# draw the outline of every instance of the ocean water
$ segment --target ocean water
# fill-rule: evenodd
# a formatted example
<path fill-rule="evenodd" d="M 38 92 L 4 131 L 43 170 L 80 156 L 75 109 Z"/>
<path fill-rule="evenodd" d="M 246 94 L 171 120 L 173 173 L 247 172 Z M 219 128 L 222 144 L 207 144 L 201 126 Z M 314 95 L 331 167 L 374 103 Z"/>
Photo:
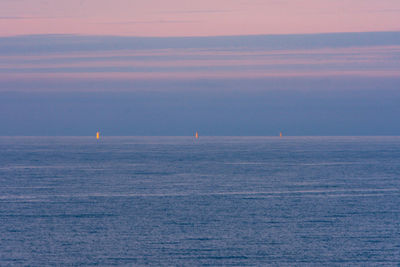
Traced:
<path fill-rule="evenodd" d="M 201 137 L 197 141 L 190 137 L 104 137 L 98 141 L 91 137 L 0 137 L 0 266 L 58 266 L 62 265 L 137 266 L 322 266 L 397 266 L 400 262 L 400 137 L 256 137 Z"/>

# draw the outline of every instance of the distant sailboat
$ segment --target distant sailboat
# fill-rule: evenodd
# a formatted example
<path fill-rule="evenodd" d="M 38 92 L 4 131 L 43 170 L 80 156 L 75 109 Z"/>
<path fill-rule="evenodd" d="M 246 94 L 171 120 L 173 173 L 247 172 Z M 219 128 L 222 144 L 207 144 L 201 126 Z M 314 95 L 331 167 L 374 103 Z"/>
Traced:
<path fill-rule="evenodd" d="M 199 137 L 198 132 L 196 130 L 195 137 L 197 140 Z"/>
<path fill-rule="evenodd" d="M 97 141 L 100 137 L 100 132 L 97 132 L 96 135 L 96 136 Z"/>

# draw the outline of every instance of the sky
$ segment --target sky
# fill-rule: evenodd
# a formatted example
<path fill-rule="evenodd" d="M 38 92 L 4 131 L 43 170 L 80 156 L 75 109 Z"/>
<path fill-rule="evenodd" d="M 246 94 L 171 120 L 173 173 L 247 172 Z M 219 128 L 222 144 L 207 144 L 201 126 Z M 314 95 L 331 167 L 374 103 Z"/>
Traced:
<path fill-rule="evenodd" d="M 209 36 L 263 34 L 294 34 L 344 32 L 400 31 L 399 17 L 400 5 L 399 0 L 282 0 L 205 0 L 201 1 L 181 0 L 148 0 L 144 1 L 132 0 L 60 0 L 56 1 L 44 0 L 0 0 L 0 36 L 7 36 L 33 34 L 61 34 L 139 36 Z"/>
<path fill-rule="evenodd" d="M 196 130 L 205 135 L 277 135 L 282 131 L 287 135 L 400 135 L 400 49 L 400 0 L 362 0 L 345 1 L 315 0 L 187 1 L 72 0 L 68 1 L 2 0 L 0 4 L 0 135 L 92 135 L 99 130 L 106 135 L 192 135 Z"/>

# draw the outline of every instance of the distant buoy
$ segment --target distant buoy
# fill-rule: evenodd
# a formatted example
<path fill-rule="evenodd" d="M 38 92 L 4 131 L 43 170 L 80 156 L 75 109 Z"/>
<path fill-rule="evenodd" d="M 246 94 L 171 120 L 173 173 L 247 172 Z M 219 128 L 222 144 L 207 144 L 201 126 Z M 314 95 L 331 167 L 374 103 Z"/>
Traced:
<path fill-rule="evenodd" d="M 97 141 L 100 137 L 100 132 L 97 132 L 96 135 L 96 136 Z"/>
<path fill-rule="evenodd" d="M 282 132 L 280 132 L 280 138 L 282 138 L 283 134 L 282 136 Z"/>
<path fill-rule="evenodd" d="M 199 137 L 198 132 L 196 130 L 195 137 L 197 140 Z"/>

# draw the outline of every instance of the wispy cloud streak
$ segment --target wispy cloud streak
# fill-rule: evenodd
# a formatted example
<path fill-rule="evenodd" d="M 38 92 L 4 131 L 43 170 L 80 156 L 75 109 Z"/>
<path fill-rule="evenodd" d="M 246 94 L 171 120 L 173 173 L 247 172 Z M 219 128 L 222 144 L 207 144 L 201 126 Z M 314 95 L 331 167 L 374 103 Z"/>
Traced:
<path fill-rule="evenodd" d="M 0 48 L 0 82 L 22 80 L 47 81 L 61 79 L 91 80 L 96 79 L 113 81 L 120 80 L 146 80 L 150 81 L 216 79 L 222 80 L 251 79 L 278 77 L 389 77 L 400 78 L 400 33 L 357 33 L 353 34 L 276 36 L 254 36 L 202 38 L 130 38 L 102 36 L 26 36 L 11 38 L 4 38 Z M 297 42 L 284 45 L 288 40 Z M 385 37 L 375 41 L 374 37 Z M 31 52 L 25 54 L 26 50 Z"/>

